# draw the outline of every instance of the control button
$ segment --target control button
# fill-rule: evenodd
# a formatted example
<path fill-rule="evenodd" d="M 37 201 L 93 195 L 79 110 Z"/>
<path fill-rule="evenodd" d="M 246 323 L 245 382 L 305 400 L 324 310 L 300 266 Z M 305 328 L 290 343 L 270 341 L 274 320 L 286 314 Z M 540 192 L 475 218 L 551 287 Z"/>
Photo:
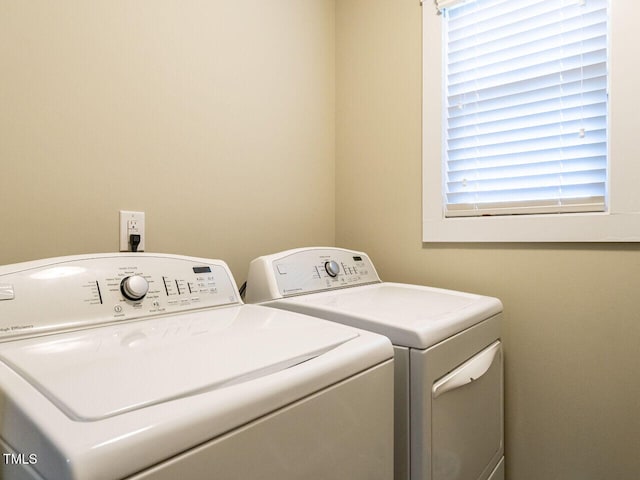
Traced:
<path fill-rule="evenodd" d="M 139 275 L 133 275 L 123 279 L 120 285 L 120 289 L 125 298 L 134 301 L 141 300 L 148 293 L 149 285 L 146 279 Z"/>
<path fill-rule="evenodd" d="M 339 266 L 336 261 L 331 260 L 333 261 L 326 261 L 324 265 L 325 269 L 329 276 L 334 277 L 338 276 L 339 270 Z"/>
<path fill-rule="evenodd" d="M 12 300 L 15 298 L 14 289 L 13 285 L 9 284 L 0 284 L 0 301 L 3 300 Z"/>
<path fill-rule="evenodd" d="M 121 313 L 123 309 L 121 305 L 115 305 L 114 308 L 114 312 L 119 313 Z"/>

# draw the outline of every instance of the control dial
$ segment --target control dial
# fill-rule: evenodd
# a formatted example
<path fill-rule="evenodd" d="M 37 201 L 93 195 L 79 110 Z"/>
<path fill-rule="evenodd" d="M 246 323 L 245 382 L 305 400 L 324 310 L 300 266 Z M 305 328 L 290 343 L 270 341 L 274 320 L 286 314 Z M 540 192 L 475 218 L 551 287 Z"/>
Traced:
<path fill-rule="evenodd" d="M 149 287 L 148 281 L 140 275 L 133 275 L 123 279 L 120 285 L 120 289 L 125 298 L 134 301 L 140 300 L 147 294 Z"/>
<path fill-rule="evenodd" d="M 338 275 L 339 271 L 339 267 L 338 263 L 332 260 L 331 261 L 327 261 L 324 265 L 325 269 L 329 276 L 334 277 Z"/>

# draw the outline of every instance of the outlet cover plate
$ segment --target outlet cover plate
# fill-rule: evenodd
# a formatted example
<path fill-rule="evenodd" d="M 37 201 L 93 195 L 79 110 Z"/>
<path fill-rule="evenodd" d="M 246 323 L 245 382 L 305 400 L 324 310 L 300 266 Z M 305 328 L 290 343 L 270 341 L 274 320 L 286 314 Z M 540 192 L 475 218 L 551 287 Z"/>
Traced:
<path fill-rule="evenodd" d="M 129 235 L 133 233 L 138 234 L 142 237 L 139 245 L 137 251 L 145 251 L 145 212 L 129 211 L 120 211 L 119 213 L 120 222 L 119 249 L 121 252 L 130 251 L 129 239 Z"/>

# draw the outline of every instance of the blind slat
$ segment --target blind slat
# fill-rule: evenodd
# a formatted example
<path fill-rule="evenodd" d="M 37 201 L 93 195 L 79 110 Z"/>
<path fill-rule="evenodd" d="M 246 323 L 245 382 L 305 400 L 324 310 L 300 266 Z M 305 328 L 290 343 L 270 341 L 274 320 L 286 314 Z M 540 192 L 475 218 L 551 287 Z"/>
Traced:
<path fill-rule="evenodd" d="M 606 77 L 597 77 L 599 78 L 585 81 L 544 88 L 498 98 L 476 101 L 472 101 L 448 107 L 449 127 L 456 128 L 466 125 L 509 118 L 520 118 L 530 114 L 557 110 L 557 102 L 562 102 L 563 108 L 571 108 L 585 104 L 591 105 L 601 103 L 602 98 L 606 98 Z M 533 112 L 522 113 L 523 106 L 525 111 L 530 110 Z"/>
<path fill-rule="evenodd" d="M 458 144 L 481 144 L 486 142 L 490 135 L 504 135 L 509 138 L 515 137 L 517 132 L 521 132 L 523 138 L 529 138 L 551 132 L 562 133 L 573 130 L 575 132 L 606 128 L 607 104 L 603 102 L 581 106 L 576 106 L 572 103 L 565 108 L 561 106 L 552 109 L 555 103 L 545 103 L 545 109 L 534 108 L 533 111 L 523 116 L 512 110 L 503 111 L 504 117 L 496 119 L 492 117 L 478 118 L 477 123 L 468 118 L 468 123 L 453 127 L 447 131 L 449 147 L 453 149 L 459 148 Z"/>
<path fill-rule="evenodd" d="M 496 66 L 495 70 L 490 73 L 471 69 L 469 73 L 463 77 L 453 78 L 449 87 L 452 95 L 480 91 L 484 89 L 499 88 L 506 84 L 514 85 L 531 85 L 531 83 L 519 83 L 534 79 L 543 82 L 545 76 L 552 75 L 551 79 L 556 84 L 560 84 L 564 81 L 566 76 L 581 78 L 586 69 L 588 75 L 601 74 L 606 65 L 606 47 L 596 51 L 587 52 L 583 55 L 577 55 L 555 59 L 548 61 L 548 57 L 540 54 L 533 63 L 531 58 L 527 58 L 527 62 L 512 64 L 510 69 L 506 69 L 503 65 Z"/>
<path fill-rule="evenodd" d="M 567 84 L 578 82 L 583 83 L 588 80 L 605 76 L 607 72 L 607 64 L 603 62 L 593 65 L 587 65 L 568 70 L 558 70 L 542 75 L 538 72 L 533 76 L 517 82 L 498 84 L 489 88 L 481 88 L 470 83 L 468 91 L 455 92 L 450 86 L 447 105 L 460 105 L 465 103 L 465 95 L 474 100 L 479 101 L 503 98 L 507 96 L 524 94 L 544 88 L 549 87 L 562 87 Z"/>
<path fill-rule="evenodd" d="M 451 207 L 447 212 L 448 217 L 488 216 L 497 215 L 540 214 L 574 213 L 600 211 L 604 209 L 605 203 L 604 197 L 589 197 L 580 199 L 564 198 L 562 201 L 551 204 L 545 201 L 533 201 L 488 203 L 484 204 L 481 210 L 477 208 L 476 204 L 458 204 Z"/>
<path fill-rule="evenodd" d="M 449 172 L 448 183 L 456 182 L 461 183 L 469 179 L 473 180 L 478 179 L 503 178 L 521 177 L 544 174 L 552 174 L 560 171 L 565 172 L 590 171 L 599 169 L 606 170 L 606 157 L 591 157 L 572 160 L 551 160 L 543 162 L 518 164 L 512 164 L 505 168 L 498 166 L 477 167 L 466 169 L 461 169 Z"/>
<path fill-rule="evenodd" d="M 546 161 L 577 159 L 596 157 L 606 157 L 607 151 L 607 146 L 605 142 L 599 144 L 581 145 L 562 147 L 557 147 L 549 149 L 526 152 L 519 151 L 515 153 L 510 153 L 492 156 L 464 158 L 462 159 L 449 161 L 449 171 L 456 171 L 464 169 L 500 167 L 507 167 L 513 165 L 544 163 Z"/>
<path fill-rule="evenodd" d="M 498 56 L 510 53 L 504 46 L 509 45 L 512 52 L 524 52 L 548 49 L 550 45 L 558 46 L 569 45 L 578 39 L 591 39 L 607 33 L 602 30 L 607 27 L 601 22 L 605 17 L 604 12 L 597 11 L 583 17 L 563 18 L 553 17 L 553 23 L 540 22 L 523 25 L 519 28 L 512 26 L 506 31 L 496 27 L 483 33 L 479 33 L 475 30 L 477 26 L 465 36 L 461 36 L 454 41 L 450 41 L 450 55 L 447 62 L 454 64 L 473 57 L 475 52 L 482 51 L 483 56 Z"/>

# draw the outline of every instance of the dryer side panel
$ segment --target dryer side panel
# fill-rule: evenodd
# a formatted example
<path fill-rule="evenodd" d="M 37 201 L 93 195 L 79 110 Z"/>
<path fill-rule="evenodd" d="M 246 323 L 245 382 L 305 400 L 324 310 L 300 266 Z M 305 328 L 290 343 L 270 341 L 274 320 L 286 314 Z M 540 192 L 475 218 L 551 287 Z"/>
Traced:
<path fill-rule="evenodd" d="M 410 433 L 411 421 L 409 408 L 410 404 L 410 349 L 405 347 L 394 345 L 394 455 L 394 479 L 408 479 L 410 470 Z"/>

